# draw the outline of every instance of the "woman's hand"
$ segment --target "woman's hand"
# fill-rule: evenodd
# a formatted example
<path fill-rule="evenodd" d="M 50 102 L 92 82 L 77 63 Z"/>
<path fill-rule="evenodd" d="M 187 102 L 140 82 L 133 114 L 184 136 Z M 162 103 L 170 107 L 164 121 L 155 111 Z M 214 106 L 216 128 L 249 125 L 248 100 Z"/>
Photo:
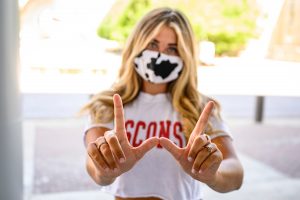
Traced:
<path fill-rule="evenodd" d="M 159 143 L 159 138 L 150 138 L 143 142 L 140 146 L 136 147 L 132 147 L 128 140 L 125 125 L 124 113 L 122 101 L 119 95 L 115 94 L 113 97 L 114 105 L 114 122 L 115 126 L 114 130 L 109 131 L 105 132 L 104 136 L 99 137 L 93 142 L 89 143 L 87 147 L 87 151 L 95 166 L 97 175 L 102 179 L 109 180 L 113 179 L 132 168 L 138 160 L 142 158 L 145 154 Z"/>
<path fill-rule="evenodd" d="M 173 155 L 176 160 L 177 160 L 184 170 L 187 173 L 196 179 L 207 184 L 211 185 L 215 184 L 217 177 L 217 171 L 223 159 L 222 154 L 215 144 L 210 141 L 209 137 L 205 134 L 203 132 L 208 122 L 209 117 L 214 107 L 214 104 L 211 100 L 205 107 L 193 131 L 190 136 L 187 146 L 184 148 L 180 148 L 167 138 L 160 138 L 160 144 Z"/>

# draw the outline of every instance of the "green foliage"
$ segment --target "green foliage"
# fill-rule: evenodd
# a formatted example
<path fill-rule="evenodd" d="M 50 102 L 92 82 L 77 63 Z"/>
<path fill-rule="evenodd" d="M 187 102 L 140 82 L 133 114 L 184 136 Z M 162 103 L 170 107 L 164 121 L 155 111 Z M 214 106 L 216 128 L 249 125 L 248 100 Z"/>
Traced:
<path fill-rule="evenodd" d="M 220 32 L 218 33 L 212 34 L 208 34 L 208 40 L 214 42 L 216 45 L 216 54 L 219 55 L 236 56 L 239 51 L 243 49 L 249 37 L 247 33 L 237 32 L 231 33 L 231 34 L 227 32 Z"/>
<path fill-rule="evenodd" d="M 123 43 L 126 39 L 139 19 L 149 10 L 155 7 L 172 5 L 173 8 L 177 8 L 185 13 L 191 22 L 198 43 L 200 40 L 210 40 L 216 44 L 216 55 L 224 55 L 235 56 L 244 48 L 248 40 L 249 39 L 255 37 L 256 31 L 256 18 L 258 15 L 258 10 L 253 0 L 212 0 L 208 1 L 204 0 L 187 0 L 189 1 L 171 0 L 160 1 L 158 0 L 130 0 L 126 8 L 117 15 L 110 15 L 100 24 L 98 31 L 98 35 L 105 38 L 118 41 Z"/>
<path fill-rule="evenodd" d="M 192 28 L 193 30 L 197 41 L 203 40 L 207 39 L 207 35 L 208 35 L 206 31 L 204 30 L 203 26 L 202 26 L 198 23 L 192 23 L 191 26 L 192 24 Z"/>
<path fill-rule="evenodd" d="M 108 16 L 100 25 L 98 29 L 98 35 L 101 37 L 121 42 L 125 41 L 127 37 L 128 37 L 132 30 L 132 29 L 137 22 L 151 7 L 151 0 L 131 0 L 128 5 L 123 12 L 117 19 L 112 16 Z"/>
<path fill-rule="evenodd" d="M 208 40 L 214 42 L 216 46 L 216 54 L 220 56 L 223 55 L 232 56 L 236 56 L 240 51 L 244 49 L 247 43 L 248 39 L 256 37 L 256 18 L 258 15 L 258 11 L 256 7 L 252 4 L 250 4 L 251 0 L 234 1 L 230 0 L 214 0 L 218 3 L 213 7 L 216 10 L 214 11 L 221 14 L 217 15 L 210 14 L 205 17 L 207 19 L 201 22 L 198 29 L 203 30 L 207 30 L 206 35 L 201 32 L 195 31 L 196 38 L 200 40 Z"/>

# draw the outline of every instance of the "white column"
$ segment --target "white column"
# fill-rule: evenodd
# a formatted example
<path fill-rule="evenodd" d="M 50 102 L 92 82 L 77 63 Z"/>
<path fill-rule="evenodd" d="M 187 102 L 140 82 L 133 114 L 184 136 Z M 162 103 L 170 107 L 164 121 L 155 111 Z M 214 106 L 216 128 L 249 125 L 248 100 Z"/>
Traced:
<path fill-rule="evenodd" d="M 20 97 L 18 81 L 19 65 L 19 21 L 18 0 L 1 0 L 0 3 L 0 200 L 19 200 L 23 199 L 23 190 L 22 143 L 22 137 L 21 124 L 22 118 L 20 106 Z"/>

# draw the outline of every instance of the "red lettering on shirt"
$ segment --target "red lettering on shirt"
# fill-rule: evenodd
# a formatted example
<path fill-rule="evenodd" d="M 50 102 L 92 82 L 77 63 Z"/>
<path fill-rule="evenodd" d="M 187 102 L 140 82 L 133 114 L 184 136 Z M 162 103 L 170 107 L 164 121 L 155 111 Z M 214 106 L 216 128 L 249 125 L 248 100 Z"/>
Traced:
<path fill-rule="evenodd" d="M 135 132 L 134 130 L 134 135 L 133 139 L 132 144 L 134 147 L 138 146 L 144 141 L 140 139 L 137 143 L 137 137 L 139 132 L 141 132 L 144 128 L 145 130 L 146 126 L 145 122 L 141 121 L 137 121 L 139 122 L 136 124 Z"/>
<path fill-rule="evenodd" d="M 147 129 L 147 134 L 146 139 L 150 138 L 151 137 L 155 137 L 157 128 L 157 126 L 156 122 L 150 122 Z"/>
<path fill-rule="evenodd" d="M 160 126 L 159 137 L 171 138 L 170 137 L 170 127 L 171 121 L 167 120 L 168 121 L 161 121 L 159 122 Z M 158 148 L 162 148 L 162 147 L 159 143 L 157 146 Z"/>
<path fill-rule="evenodd" d="M 173 130 L 175 138 L 178 140 L 178 143 L 175 142 L 178 146 L 183 147 L 183 143 L 182 139 L 179 134 L 181 133 L 182 134 L 183 129 L 181 123 L 177 122 L 176 123 L 175 121 Z"/>
<path fill-rule="evenodd" d="M 129 130 L 131 130 L 129 129 L 134 127 L 134 121 L 132 120 L 128 120 L 125 122 L 125 126 L 127 134 L 128 141 L 131 143 L 131 134 L 132 136 L 131 132 L 127 131 Z"/>
<path fill-rule="evenodd" d="M 125 122 L 125 126 L 127 133 L 128 141 L 131 143 L 133 147 L 136 147 L 142 144 L 143 141 L 151 137 L 163 137 L 171 139 L 177 146 L 182 147 L 184 146 L 185 140 L 183 133 L 183 129 L 181 123 L 177 121 L 173 122 L 169 120 L 163 121 L 152 121 L 147 123 L 147 122 L 139 120 L 137 122 L 133 120 L 128 120 Z M 157 148 L 162 148 L 159 144 Z"/>
<path fill-rule="evenodd" d="M 166 121 L 160 121 L 160 132 L 159 137 L 164 137 L 169 138 L 170 130 L 170 126 L 171 122 L 168 120 Z"/>

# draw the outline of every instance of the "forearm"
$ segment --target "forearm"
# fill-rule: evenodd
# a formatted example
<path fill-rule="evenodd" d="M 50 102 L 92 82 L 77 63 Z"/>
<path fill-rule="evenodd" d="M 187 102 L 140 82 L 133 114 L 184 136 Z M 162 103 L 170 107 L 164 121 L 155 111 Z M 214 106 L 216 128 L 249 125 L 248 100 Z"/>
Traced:
<path fill-rule="evenodd" d="M 243 180 L 243 169 L 241 164 L 238 160 L 233 158 L 228 158 L 230 159 L 223 160 L 217 172 L 217 174 L 215 180 L 210 183 L 207 184 L 209 187 L 218 192 L 224 193 L 239 189 L 241 187 Z"/>
<path fill-rule="evenodd" d="M 88 173 L 95 182 L 100 185 L 103 186 L 112 184 L 115 180 L 115 178 L 109 178 L 102 176 L 100 175 L 102 174 L 97 173 L 97 170 L 94 163 L 91 159 L 91 158 L 88 157 L 86 163 L 86 168 Z"/>

